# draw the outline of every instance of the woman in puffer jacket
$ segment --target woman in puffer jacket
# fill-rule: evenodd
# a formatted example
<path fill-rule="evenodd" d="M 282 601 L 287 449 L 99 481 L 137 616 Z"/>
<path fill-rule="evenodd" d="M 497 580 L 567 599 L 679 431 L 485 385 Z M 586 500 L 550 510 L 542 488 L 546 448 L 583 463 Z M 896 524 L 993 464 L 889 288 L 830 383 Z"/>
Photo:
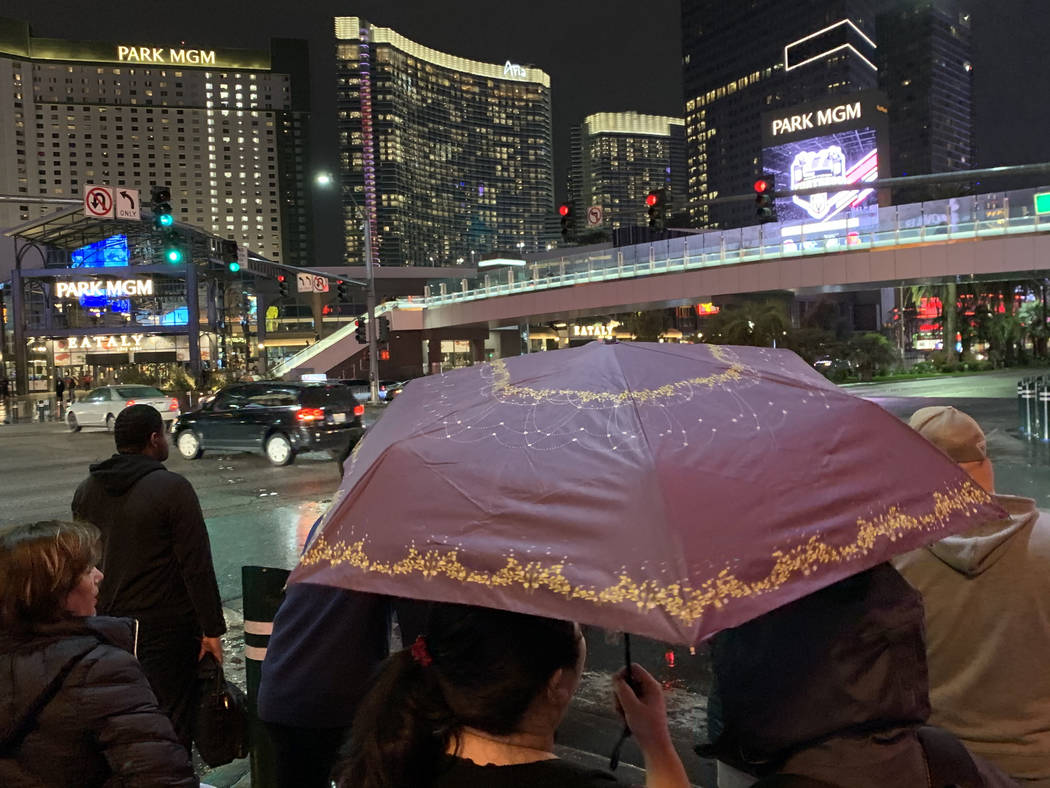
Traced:
<path fill-rule="evenodd" d="M 101 573 L 96 567 L 100 535 L 94 526 L 47 520 L 0 531 L 0 785 L 10 788 L 21 786 L 198 786 L 189 757 L 176 738 L 170 722 L 157 708 L 156 699 L 134 655 L 136 623 L 131 620 L 94 616 Z"/>

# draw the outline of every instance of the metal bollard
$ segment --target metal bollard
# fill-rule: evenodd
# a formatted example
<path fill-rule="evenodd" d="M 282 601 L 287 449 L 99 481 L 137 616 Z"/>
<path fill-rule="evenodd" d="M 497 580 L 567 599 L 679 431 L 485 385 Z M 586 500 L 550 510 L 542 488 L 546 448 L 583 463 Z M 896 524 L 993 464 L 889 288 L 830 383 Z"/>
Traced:
<path fill-rule="evenodd" d="M 1033 433 L 1033 427 L 1032 420 L 1034 411 L 1032 406 L 1034 402 L 1034 378 L 1027 378 L 1023 380 L 1024 386 L 1024 390 L 1022 396 L 1022 409 L 1021 432 L 1026 436 L 1031 436 Z"/>
<path fill-rule="evenodd" d="M 253 788 L 276 788 L 277 784 L 273 748 L 265 727 L 257 716 L 257 698 L 261 675 L 261 667 L 272 630 L 274 618 L 283 596 L 283 592 L 290 570 L 271 567 L 243 566 L 242 578 L 245 644 L 245 662 L 251 748 L 250 754 L 251 784 Z"/>
<path fill-rule="evenodd" d="M 1050 442 L 1050 378 L 1043 377 L 1043 385 L 1038 392 L 1037 409 L 1039 420 L 1039 427 L 1038 436 L 1041 441 L 1046 442 Z"/>
<path fill-rule="evenodd" d="M 1029 419 L 1030 430 L 1028 434 L 1029 438 L 1038 438 L 1040 432 L 1039 409 L 1039 397 L 1045 386 L 1045 381 L 1043 377 L 1036 377 L 1032 379 L 1031 395 L 1027 402 L 1027 406 L 1030 414 Z"/>
<path fill-rule="evenodd" d="M 1026 403 L 1025 396 L 1028 390 L 1028 384 L 1029 382 L 1027 378 L 1023 378 L 1018 381 L 1017 388 L 1018 426 L 1021 434 L 1026 434 Z"/>

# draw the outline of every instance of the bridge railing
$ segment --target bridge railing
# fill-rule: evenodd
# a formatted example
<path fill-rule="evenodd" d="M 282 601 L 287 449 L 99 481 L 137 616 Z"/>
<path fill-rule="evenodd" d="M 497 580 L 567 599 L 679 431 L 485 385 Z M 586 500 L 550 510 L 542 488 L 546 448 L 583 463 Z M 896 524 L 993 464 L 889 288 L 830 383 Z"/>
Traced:
<path fill-rule="evenodd" d="M 992 236 L 1050 230 L 1050 219 L 1034 214 L 1034 188 L 893 206 L 859 206 L 830 223 L 778 222 L 724 230 L 713 230 L 644 244 L 566 254 L 562 259 L 533 262 L 525 267 L 489 271 L 474 279 L 440 280 L 429 283 L 426 307 L 572 285 L 742 263 Z"/>

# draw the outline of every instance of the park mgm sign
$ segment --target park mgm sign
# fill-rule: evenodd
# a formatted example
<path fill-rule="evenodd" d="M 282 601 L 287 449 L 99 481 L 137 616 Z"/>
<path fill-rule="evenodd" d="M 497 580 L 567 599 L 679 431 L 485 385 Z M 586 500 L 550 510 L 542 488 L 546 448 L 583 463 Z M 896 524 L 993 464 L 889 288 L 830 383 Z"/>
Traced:
<path fill-rule="evenodd" d="M 193 65 L 197 66 L 216 65 L 216 50 L 173 48 L 141 46 L 117 45 L 117 61 L 124 62 L 175 65 Z"/>
<path fill-rule="evenodd" d="M 93 279 L 74 281 L 59 281 L 55 283 L 55 296 L 60 299 L 67 298 L 97 297 L 118 298 L 126 298 L 140 296 L 155 296 L 153 279 L 115 279 L 101 280 Z"/>

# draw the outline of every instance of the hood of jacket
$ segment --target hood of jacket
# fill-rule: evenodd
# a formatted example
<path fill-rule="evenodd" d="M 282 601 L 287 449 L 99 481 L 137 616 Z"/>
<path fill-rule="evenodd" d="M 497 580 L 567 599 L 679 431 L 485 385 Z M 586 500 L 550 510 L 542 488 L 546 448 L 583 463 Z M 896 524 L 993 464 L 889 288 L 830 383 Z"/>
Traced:
<path fill-rule="evenodd" d="M 1014 536 L 1037 519 L 1039 512 L 1033 499 L 1023 497 L 997 494 L 993 496 L 996 503 L 1007 512 L 1008 518 L 984 524 L 965 533 L 949 536 L 926 548 L 936 557 L 956 571 L 971 577 L 979 575 L 997 562 L 1005 553 L 1007 545 Z"/>
<path fill-rule="evenodd" d="M 134 653 L 137 629 L 135 620 L 97 616 L 86 618 L 78 618 L 37 627 L 29 632 L 0 632 L 0 750 L 32 720 L 63 682 L 73 666 L 100 644 L 108 644 Z"/>
<path fill-rule="evenodd" d="M 142 454 L 115 454 L 108 459 L 90 466 L 90 476 L 98 481 L 110 495 L 122 495 L 144 476 L 158 470 L 165 470 L 163 463 Z"/>
<path fill-rule="evenodd" d="M 889 564 L 854 575 L 733 629 L 722 631 L 711 640 L 715 684 L 707 710 L 712 749 L 707 753 L 728 762 L 752 765 L 771 764 L 792 752 L 837 735 L 859 735 L 922 724 L 930 714 L 925 646 L 924 614 L 921 597 Z"/>

